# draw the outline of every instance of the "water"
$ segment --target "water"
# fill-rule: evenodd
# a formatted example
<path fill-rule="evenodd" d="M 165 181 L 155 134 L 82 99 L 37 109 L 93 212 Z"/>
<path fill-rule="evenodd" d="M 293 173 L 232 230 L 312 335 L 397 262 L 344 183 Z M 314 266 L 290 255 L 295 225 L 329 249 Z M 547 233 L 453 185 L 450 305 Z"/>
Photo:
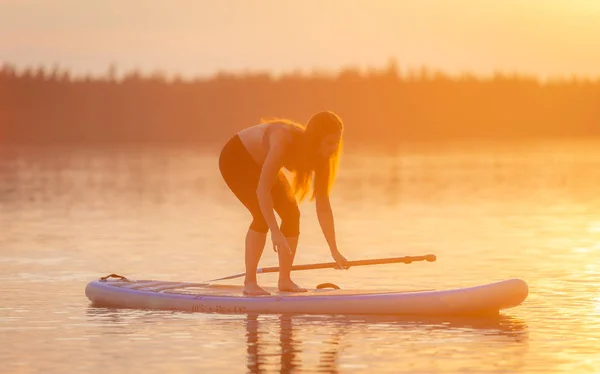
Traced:
<path fill-rule="evenodd" d="M 350 259 L 356 259 L 436 253 L 438 262 L 357 267 L 347 271 L 321 270 L 295 272 L 295 280 L 305 287 L 331 281 L 345 288 L 441 288 L 476 285 L 513 277 L 527 280 L 531 294 L 522 306 L 505 311 L 496 319 L 422 319 L 327 316 L 229 315 L 91 308 L 83 290 L 88 281 L 113 272 L 131 277 L 198 281 L 243 271 L 243 240 L 249 217 L 219 179 L 215 150 L 186 147 L 6 147 L 0 150 L 0 344 L 1 373 L 99 373 L 111 370 L 151 373 L 178 372 L 242 373 L 301 372 L 353 373 L 444 372 L 600 372 L 600 141 L 541 141 L 506 144 L 466 143 L 404 146 L 397 150 L 375 152 L 346 148 L 333 201 L 340 250 Z M 297 263 L 331 261 L 311 203 L 302 206 L 302 233 Z M 267 246 L 260 266 L 276 265 L 276 256 Z M 266 274 L 259 277 L 263 285 L 274 285 L 277 275 Z"/>

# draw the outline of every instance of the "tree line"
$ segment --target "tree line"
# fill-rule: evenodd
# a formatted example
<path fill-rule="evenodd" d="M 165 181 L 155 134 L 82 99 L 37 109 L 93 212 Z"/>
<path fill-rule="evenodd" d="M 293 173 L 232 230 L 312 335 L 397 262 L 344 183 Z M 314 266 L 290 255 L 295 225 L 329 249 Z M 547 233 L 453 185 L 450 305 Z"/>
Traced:
<path fill-rule="evenodd" d="M 426 69 L 402 73 L 393 60 L 386 67 L 364 71 L 353 68 L 343 68 L 334 73 L 290 73 L 278 76 L 267 73 L 253 72 L 235 74 L 223 72 L 204 78 L 184 79 L 160 73 L 148 74 L 131 71 L 118 78 L 114 67 L 101 77 L 75 77 L 59 68 L 17 69 L 5 63 L 0 69 L 0 141 L 14 144 L 187 142 L 206 143 L 222 142 L 238 129 L 260 122 L 261 118 L 282 117 L 304 122 L 315 112 L 327 109 L 337 112 L 346 124 L 346 140 L 367 145 L 392 145 L 407 141 L 445 140 L 469 138 L 502 139 L 600 136 L 600 79 L 572 77 L 543 82 L 531 76 L 499 73 L 485 77 L 467 74 L 451 75 Z"/>

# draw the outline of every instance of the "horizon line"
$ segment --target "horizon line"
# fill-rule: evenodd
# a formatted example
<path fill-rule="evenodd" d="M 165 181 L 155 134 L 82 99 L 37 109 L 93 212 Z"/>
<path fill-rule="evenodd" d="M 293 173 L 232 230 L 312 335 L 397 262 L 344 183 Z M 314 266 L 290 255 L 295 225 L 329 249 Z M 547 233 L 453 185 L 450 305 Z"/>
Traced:
<path fill-rule="evenodd" d="M 47 76 L 54 72 L 60 75 L 68 74 L 71 81 L 86 80 L 101 80 L 109 78 L 114 81 L 121 81 L 129 77 L 136 76 L 143 79 L 150 78 L 159 78 L 167 82 L 179 81 L 188 82 L 211 80 L 221 77 L 243 78 L 248 77 L 265 76 L 275 80 L 289 77 L 312 78 L 337 78 L 346 73 L 356 74 L 361 78 L 365 78 L 385 72 L 393 74 L 400 79 L 406 78 L 431 79 L 438 77 L 454 80 L 458 79 L 493 80 L 499 77 L 512 79 L 534 81 L 540 83 L 584 81 L 591 82 L 600 81 L 600 74 L 583 74 L 573 73 L 551 74 L 539 74 L 513 69 L 509 70 L 495 69 L 486 73 L 470 71 L 465 69 L 455 72 L 425 64 L 417 66 L 399 64 L 396 58 L 390 58 L 387 63 L 379 66 L 342 64 L 335 68 L 327 68 L 316 66 L 303 68 L 283 69 L 252 68 L 238 69 L 218 69 L 208 73 L 187 74 L 160 68 L 143 69 L 139 67 L 128 68 L 119 73 L 119 64 L 115 62 L 108 63 L 105 71 L 101 73 L 83 72 L 73 72 L 72 68 L 64 67 L 59 63 L 18 64 L 0 59 L 0 72 L 11 71 L 18 77 L 24 77 L 28 72 L 34 75 L 42 69 Z"/>

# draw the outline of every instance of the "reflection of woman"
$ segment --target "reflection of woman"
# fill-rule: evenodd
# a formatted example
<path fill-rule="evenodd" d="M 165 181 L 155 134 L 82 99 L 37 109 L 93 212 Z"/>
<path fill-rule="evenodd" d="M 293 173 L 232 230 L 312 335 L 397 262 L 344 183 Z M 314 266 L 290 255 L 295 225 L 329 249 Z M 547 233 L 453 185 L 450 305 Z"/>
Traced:
<path fill-rule="evenodd" d="M 245 129 L 237 133 L 224 145 L 219 158 L 219 167 L 224 180 L 235 195 L 252 214 L 253 220 L 247 232 L 245 243 L 245 255 L 246 273 L 244 295 L 265 295 L 269 293 L 257 285 L 256 270 L 266 242 L 266 234 L 270 230 L 274 250 L 278 253 L 280 269 L 278 286 L 281 291 L 306 291 L 291 280 L 290 273 L 298 241 L 300 215 L 296 198 L 301 201 L 309 192 L 314 177 L 314 188 L 310 199 L 316 201 L 318 219 L 334 260 L 343 268 L 347 261 L 339 251 L 336 245 L 333 215 L 329 199 L 329 193 L 336 173 L 342 146 L 343 123 L 336 114 L 326 111 L 313 115 L 305 126 L 286 120 L 272 120 Z M 294 178 L 291 186 L 282 172 L 282 167 L 292 172 Z M 281 228 L 277 224 L 273 209 L 281 217 Z"/>
<path fill-rule="evenodd" d="M 246 325 L 247 335 L 246 333 L 247 341 L 247 350 L 248 358 L 247 367 L 250 373 L 257 373 L 262 372 L 261 367 L 261 362 L 259 353 L 258 320 L 258 316 L 249 314 L 247 316 Z"/>
<path fill-rule="evenodd" d="M 279 315 L 280 351 L 279 373 L 290 373 L 298 371 L 302 371 L 302 365 L 300 357 L 301 349 L 300 350 L 301 341 L 294 334 L 294 321 L 292 315 Z M 248 314 L 246 322 L 247 336 L 247 368 L 249 373 L 258 373 L 269 371 L 265 366 L 269 365 L 266 359 L 273 355 L 261 354 L 261 346 L 268 346 L 270 342 L 261 341 L 261 337 L 270 335 L 265 331 L 273 331 L 272 326 L 264 327 L 262 333 L 259 329 L 260 325 L 257 314 Z M 339 342 L 342 336 L 343 330 L 340 330 L 334 333 L 328 342 L 328 350 L 321 352 L 321 358 L 318 366 L 319 372 L 338 373 L 338 358 L 340 346 Z M 262 321 L 268 324 L 273 321 Z M 302 329 L 296 326 L 296 331 Z"/>

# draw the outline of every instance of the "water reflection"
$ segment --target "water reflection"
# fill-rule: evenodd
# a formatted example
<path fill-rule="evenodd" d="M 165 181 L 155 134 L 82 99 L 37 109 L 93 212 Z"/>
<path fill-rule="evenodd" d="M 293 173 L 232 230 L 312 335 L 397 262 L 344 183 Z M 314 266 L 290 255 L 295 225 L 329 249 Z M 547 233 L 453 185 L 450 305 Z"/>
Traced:
<path fill-rule="evenodd" d="M 391 316 L 352 316 L 282 315 L 262 315 L 256 314 L 240 315 L 201 314 L 178 312 L 127 310 L 121 309 L 98 308 L 90 306 L 87 310 L 88 325 L 102 328 L 104 334 L 131 334 L 141 340 L 139 324 L 162 324 L 167 330 L 166 334 L 177 335 L 189 344 L 200 334 L 207 340 L 216 340 L 211 336 L 227 337 L 220 348 L 235 347 L 239 342 L 231 332 L 242 326 L 245 330 L 246 371 L 251 374 L 270 372 L 287 373 L 305 371 L 328 373 L 339 373 L 341 365 L 348 359 L 341 356 L 346 352 L 359 350 L 364 356 L 366 366 L 375 365 L 369 355 L 376 355 L 379 349 L 386 349 L 390 342 L 407 356 L 428 354 L 430 344 L 450 345 L 454 349 L 460 349 L 461 345 L 488 345 L 493 352 L 494 342 L 499 343 L 497 355 L 504 352 L 500 359 L 512 367 L 519 367 L 526 352 L 522 345 L 528 342 L 528 328 L 526 323 L 518 318 L 502 315 L 496 317 L 476 318 L 426 318 Z M 187 339 L 174 325 L 182 321 L 189 326 Z M 211 331 L 193 332 L 194 326 L 198 327 L 196 317 L 201 317 L 203 329 L 209 326 Z M 397 362 L 401 357 L 389 356 L 388 361 Z M 512 344 L 518 348 L 504 350 Z"/>
<path fill-rule="evenodd" d="M 302 320 L 289 315 L 279 315 L 278 319 L 279 343 L 279 373 L 286 373 L 294 372 L 302 367 L 301 357 L 303 341 L 296 336 L 302 329 Z M 271 355 L 265 352 L 265 346 L 270 346 L 270 339 L 265 339 L 265 330 L 275 327 L 269 322 L 261 322 L 258 314 L 249 314 L 246 319 L 247 339 L 247 368 L 249 373 L 261 373 L 265 371 Z M 326 324 L 329 338 L 324 340 L 325 348 L 318 353 L 319 358 L 318 371 L 328 373 L 338 373 L 338 359 L 340 351 L 340 341 L 350 326 L 342 324 L 338 325 Z M 266 323 L 266 328 L 261 330 L 261 323 Z"/>
<path fill-rule="evenodd" d="M 305 331 L 312 325 L 318 325 L 319 329 L 327 331 L 328 338 L 322 341 L 323 348 L 319 353 L 318 371 L 328 373 L 339 373 L 340 354 L 345 344 L 355 344 L 358 340 L 345 341 L 346 336 L 351 333 L 355 334 L 361 331 L 379 329 L 388 334 L 400 329 L 407 331 L 426 331 L 465 332 L 467 341 L 475 338 L 468 333 L 472 333 L 481 338 L 488 337 L 507 338 L 506 342 L 523 343 L 527 341 L 528 333 L 526 324 L 517 318 L 502 316 L 487 318 L 466 319 L 462 318 L 434 318 L 420 319 L 413 317 L 383 316 L 303 316 L 281 315 L 277 317 L 278 325 L 274 326 L 273 320 L 262 320 L 259 315 L 248 315 L 246 320 L 247 338 L 247 366 L 249 373 L 262 373 L 266 368 L 273 369 L 271 362 L 272 353 L 267 349 L 272 343 L 268 333 L 279 332 L 279 373 L 289 373 L 302 367 L 301 357 L 303 342 L 298 336 L 301 331 Z M 316 349 L 312 345 L 311 350 Z"/>
<path fill-rule="evenodd" d="M 600 155 L 594 145 L 563 142 L 562 152 L 554 155 L 552 167 L 547 167 L 548 150 L 555 150 L 556 145 L 540 143 L 534 150 L 518 144 L 482 145 L 478 148 L 447 145 L 433 150 L 424 146 L 383 155 L 348 151 L 340 168 L 336 194 L 345 200 L 363 203 L 366 197 L 372 203 L 396 204 L 409 201 L 471 201 L 528 199 L 532 198 L 547 201 L 566 196 L 575 200 L 589 202 L 597 199 L 596 186 L 600 181 Z M 122 146 L 118 147 L 8 147 L 0 150 L 0 198 L 6 202 L 24 204 L 57 201 L 70 204 L 93 201 L 105 203 L 123 199 L 129 204 L 147 203 L 159 205 L 183 202 L 207 192 L 226 196 L 216 165 L 217 154 L 186 147 Z M 531 196 L 531 190 L 541 189 L 549 195 Z"/>

